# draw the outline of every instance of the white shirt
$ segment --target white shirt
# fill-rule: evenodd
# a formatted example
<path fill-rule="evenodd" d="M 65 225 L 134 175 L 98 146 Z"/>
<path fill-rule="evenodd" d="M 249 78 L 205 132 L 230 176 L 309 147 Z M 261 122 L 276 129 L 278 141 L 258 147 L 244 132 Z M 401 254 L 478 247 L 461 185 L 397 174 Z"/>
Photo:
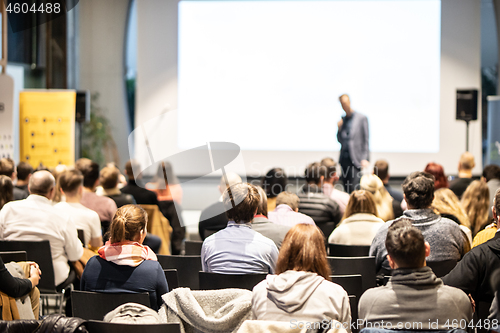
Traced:
<path fill-rule="evenodd" d="M 45 197 L 31 194 L 27 199 L 7 203 L 0 211 L 0 240 L 15 240 L 32 241 L 49 240 L 54 269 L 55 282 L 56 286 L 60 284 L 66 280 L 70 271 L 70 267 L 67 261 L 76 261 L 80 259 L 83 254 L 83 248 L 77 234 L 77 230 L 73 222 L 71 222 L 69 215 L 65 215 L 61 212 L 52 206 L 51 202 Z"/>
<path fill-rule="evenodd" d="M 64 214 L 69 216 L 74 223 L 77 229 L 83 230 L 84 234 L 85 246 L 87 246 L 92 238 L 97 238 L 102 236 L 101 227 L 99 216 L 96 212 L 92 210 L 87 208 L 79 203 L 74 203 L 60 202 L 55 205 L 57 209 L 61 210 Z"/>

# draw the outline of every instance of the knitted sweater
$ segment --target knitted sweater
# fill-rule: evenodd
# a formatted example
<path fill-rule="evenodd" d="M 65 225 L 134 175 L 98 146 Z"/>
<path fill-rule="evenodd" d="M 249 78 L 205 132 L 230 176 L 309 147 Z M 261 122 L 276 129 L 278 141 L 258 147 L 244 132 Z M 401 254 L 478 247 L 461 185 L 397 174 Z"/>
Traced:
<path fill-rule="evenodd" d="M 430 256 L 425 259 L 430 262 L 448 260 L 460 260 L 465 253 L 464 248 L 465 238 L 458 224 L 448 219 L 435 214 L 431 209 L 416 209 L 405 211 L 402 217 L 411 218 L 413 226 L 419 229 L 423 234 L 425 241 L 429 243 L 431 251 Z M 376 256 L 376 269 L 379 274 L 388 274 L 391 270 L 386 257 L 387 253 L 385 243 L 388 227 L 400 218 L 388 222 L 381 226 L 374 238 L 370 248 L 370 256 Z"/>

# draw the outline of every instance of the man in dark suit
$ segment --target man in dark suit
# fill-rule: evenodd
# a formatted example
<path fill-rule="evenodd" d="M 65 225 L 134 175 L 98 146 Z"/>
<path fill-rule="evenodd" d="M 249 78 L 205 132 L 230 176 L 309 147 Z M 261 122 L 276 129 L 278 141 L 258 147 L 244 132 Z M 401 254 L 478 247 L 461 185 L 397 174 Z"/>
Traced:
<path fill-rule="evenodd" d="M 364 115 L 354 111 L 351 107 L 349 97 L 346 93 L 338 97 L 342 107 L 346 114 L 338 123 L 338 129 L 337 138 L 341 146 L 339 162 L 341 166 L 341 178 L 346 192 L 350 193 L 358 187 L 361 175 L 361 169 L 369 166 L 369 137 L 368 120 Z"/>

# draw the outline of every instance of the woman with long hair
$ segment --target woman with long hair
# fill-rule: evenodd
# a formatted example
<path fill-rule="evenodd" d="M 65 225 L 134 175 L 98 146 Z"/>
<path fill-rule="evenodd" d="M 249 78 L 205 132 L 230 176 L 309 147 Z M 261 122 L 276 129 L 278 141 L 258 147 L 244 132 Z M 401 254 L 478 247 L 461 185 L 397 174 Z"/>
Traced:
<path fill-rule="evenodd" d="M 432 162 L 431 162 L 426 165 L 424 172 L 430 173 L 431 174 L 435 177 L 435 181 L 434 188 L 435 191 L 441 188 L 448 188 L 449 184 L 446 176 L 444 172 L 444 168 L 439 164 Z"/>
<path fill-rule="evenodd" d="M 162 303 L 161 296 L 168 292 L 167 282 L 162 268 L 158 262 L 155 254 L 149 247 L 141 245 L 146 237 L 147 213 L 138 205 L 124 205 L 117 210 L 110 225 L 110 240 L 98 250 L 99 256 L 92 257 L 87 263 L 81 279 L 81 290 L 88 291 L 113 293 L 128 292 L 148 292 L 152 308 L 158 310 Z"/>
<path fill-rule="evenodd" d="M 348 295 L 342 287 L 330 281 L 330 268 L 326 258 L 326 252 L 324 244 L 324 236 L 316 226 L 307 224 L 297 224 L 288 232 L 282 244 L 277 263 L 276 271 L 277 275 L 268 275 L 266 279 L 253 288 L 252 308 L 253 317 L 258 320 L 290 321 L 292 318 L 298 321 L 319 322 L 326 320 L 336 320 L 342 323 L 350 323 L 351 317 Z"/>
<path fill-rule="evenodd" d="M 7 203 L 14 200 L 13 190 L 14 188 L 12 181 L 10 177 L 4 175 L 0 175 L 0 210 Z"/>
<path fill-rule="evenodd" d="M 377 208 L 377 216 L 383 220 L 386 221 L 394 219 L 395 217 L 393 206 L 393 199 L 385 188 L 383 183 L 378 176 L 371 174 L 367 174 L 362 177 L 360 181 L 360 185 L 361 189 L 368 191 L 372 194 Z"/>
<path fill-rule="evenodd" d="M 377 216 L 377 208 L 373 196 L 370 192 L 363 190 L 358 190 L 351 193 L 343 219 L 329 237 L 328 242 L 333 244 L 356 245 L 371 245 L 373 239 L 377 231 L 385 222 Z"/>
<path fill-rule="evenodd" d="M 481 230 L 490 223 L 489 212 L 490 206 L 489 189 L 486 183 L 479 180 L 475 180 L 468 186 L 463 195 L 461 201 L 461 205 L 468 216 L 473 237 Z"/>

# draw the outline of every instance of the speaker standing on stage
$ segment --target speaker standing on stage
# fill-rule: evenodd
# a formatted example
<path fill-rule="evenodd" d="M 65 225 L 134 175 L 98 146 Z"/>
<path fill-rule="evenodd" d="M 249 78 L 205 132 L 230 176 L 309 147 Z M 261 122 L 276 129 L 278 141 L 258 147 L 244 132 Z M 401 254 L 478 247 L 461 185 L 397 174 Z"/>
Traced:
<path fill-rule="evenodd" d="M 346 192 L 350 193 L 359 187 L 359 183 L 361 175 L 361 169 L 369 166 L 369 138 L 368 121 L 366 116 L 351 109 L 350 102 L 350 98 L 346 93 L 338 97 L 342 107 L 346 114 L 338 123 L 338 129 L 337 138 L 341 146 L 339 161 L 341 168 L 341 178 Z"/>

